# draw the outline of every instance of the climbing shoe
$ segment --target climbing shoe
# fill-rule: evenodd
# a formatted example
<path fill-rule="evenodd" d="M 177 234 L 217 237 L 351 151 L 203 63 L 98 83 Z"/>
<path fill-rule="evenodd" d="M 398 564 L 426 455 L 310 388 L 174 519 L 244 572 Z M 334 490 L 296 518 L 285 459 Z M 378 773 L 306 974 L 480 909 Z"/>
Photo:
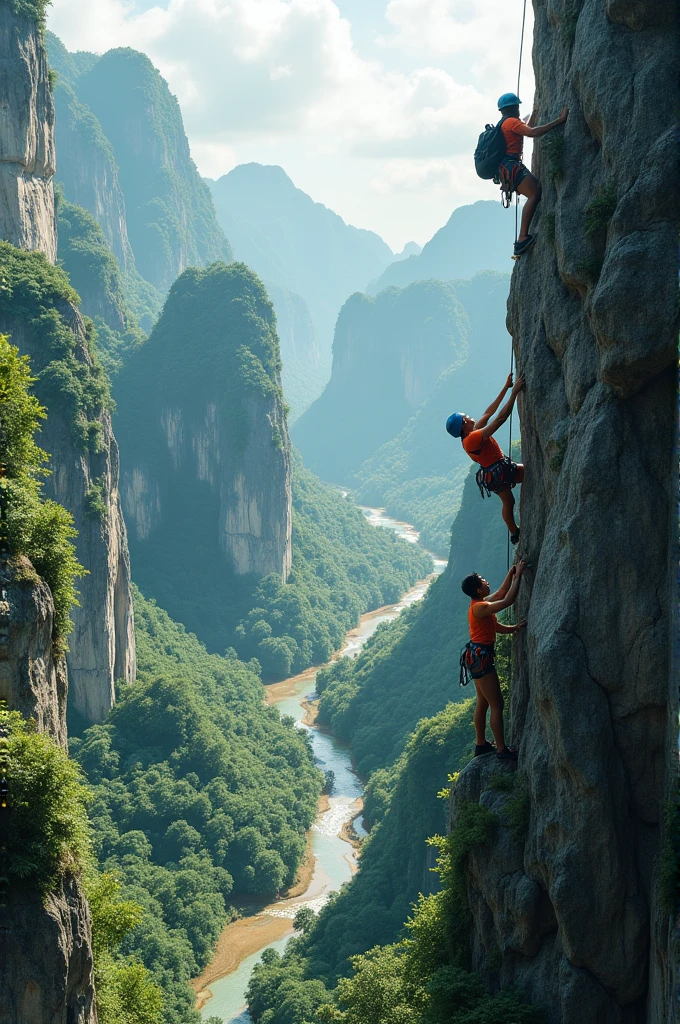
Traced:
<path fill-rule="evenodd" d="M 481 745 L 475 745 L 475 757 L 484 755 L 489 754 L 496 751 L 495 745 L 487 741 L 484 745 L 480 746 Z"/>
<path fill-rule="evenodd" d="M 518 529 L 517 532 L 513 534 L 511 534 L 510 539 L 511 544 L 515 545 L 519 542 L 520 536 L 520 532 Z"/>
<path fill-rule="evenodd" d="M 515 749 L 506 746 L 501 752 L 497 752 L 496 755 L 499 760 L 510 761 L 516 761 L 518 757 L 518 751 Z"/>
<path fill-rule="evenodd" d="M 514 243 L 514 247 L 513 258 L 517 258 L 527 252 L 532 247 L 535 242 L 535 236 L 529 235 L 526 239 L 520 242 L 519 241 Z"/>

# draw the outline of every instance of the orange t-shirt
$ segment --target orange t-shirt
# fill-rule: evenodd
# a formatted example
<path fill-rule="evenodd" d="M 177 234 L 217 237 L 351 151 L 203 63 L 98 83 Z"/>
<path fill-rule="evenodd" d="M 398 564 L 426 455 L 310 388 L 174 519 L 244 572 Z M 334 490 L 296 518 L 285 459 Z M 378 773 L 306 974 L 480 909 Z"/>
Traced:
<path fill-rule="evenodd" d="M 495 642 L 496 632 L 496 616 L 495 614 L 482 618 L 476 618 L 473 613 L 473 608 L 476 603 L 480 603 L 478 599 L 472 599 L 468 611 L 468 617 L 470 638 L 473 643 L 478 643 L 492 646 Z"/>
<path fill-rule="evenodd" d="M 464 449 L 471 459 L 476 462 L 484 468 L 489 466 L 503 458 L 503 452 L 493 436 L 483 441 L 481 428 L 473 431 L 464 438 L 462 442 Z"/>
<path fill-rule="evenodd" d="M 521 157 L 523 149 L 523 138 L 529 134 L 529 128 L 523 121 L 515 117 L 509 117 L 503 123 L 501 127 L 506 143 L 506 151 L 508 155 L 515 155 Z"/>

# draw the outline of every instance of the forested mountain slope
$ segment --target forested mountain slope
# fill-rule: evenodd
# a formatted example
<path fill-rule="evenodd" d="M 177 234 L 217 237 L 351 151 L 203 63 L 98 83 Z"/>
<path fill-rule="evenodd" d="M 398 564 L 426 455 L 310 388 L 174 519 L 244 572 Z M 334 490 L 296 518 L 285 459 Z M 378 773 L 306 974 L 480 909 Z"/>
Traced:
<path fill-rule="evenodd" d="M 441 373 L 453 364 L 462 364 L 468 356 L 469 320 L 453 286 L 437 281 L 421 281 L 402 290 L 390 288 L 374 298 L 358 293 L 350 297 L 341 309 L 336 326 L 332 376 L 322 395 L 294 426 L 293 437 L 309 467 L 324 479 L 346 484 L 356 469 L 382 445 L 393 438 L 432 392 Z"/>
<path fill-rule="evenodd" d="M 69 201 L 83 207 L 95 217 L 127 277 L 127 288 L 144 310 L 144 328 L 149 329 L 158 310 L 159 299 L 186 267 L 231 259 L 231 248 L 216 220 L 211 197 L 192 160 L 179 106 L 163 78 L 145 55 L 131 49 L 110 50 L 102 56 L 80 53 L 70 55 L 56 37 L 48 33 L 50 63 L 59 75 L 55 89 L 57 145 L 60 153 L 58 178 Z M 152 287 L 145 287 L 138 274 Z"/>
<path fill-rule="evenodd" d="M 512 210 L 504 210 L 497 198 L 477 202 L 454 210 L 449 220 L 423 247 L 419 253 L 389 265 L 378 279 L 365 283 L 365 290 L 370 294 L 376 294 L 390 286 L 404 287 L 413 282 L 433 278 L 443 280 L 471 278 L 478 272 L 488 270 L 507 273 L 511 270 L 512 243 L 514 239 L 514 214 Z M 491 195 L 497 187 L 489 183 Z"/>
<path fill-rule="evenodd" d="M 443 427 L 448 416 L 455 409 L 478 417 L 501 389 L 510 366 L 510 339 L 504 326 L 509 278 L 504 273 L 480 272 L 470 281 L 453 282 L 456 297 L 467 312 L 470 326 L 468 338 L 469 356 L 462 364 L 452 366 L 441 375 L 430 395 L 396 436 L 381 447 L 355 471 L 351 479 L 356 500 L 363 504 L 384 506 L 390 514 L 413 523 L 419 529 L 423 545 L 444 558 L 448 554 L 451 524 L 458 509 L 470 461 L 459 442 L 451 438 Z M 497 439 L 504 449 L 508 448 L 508 429 L 504 428 Z M 514 437 L 518 437 L 519 425 L 515 416 Z"/>
<path fill-rule="evenodd" d="M 260 281 L 243 264 L 215 265 L 205 271 L 186 271 L 172 289 L 162 317 L 147 343 L 134 353 L 116 381 L 117 427 L 122 439 L 123 463 L 122 494 L 129 520 L 136 579 L 145 590 L 217 652 L 231 646 L 248 657 L 257 656 L 269 678 L 279 678 L 327 659 L 362 612 L 396 599 L 432 566 L 428 556 L 382 531 L 374 531 L 359 511 L 298 466 L 291 483 L 290 451 L 280 385 L 278 347 L 272 307 Z"/>
<path fill-rule="evenodd" d="M 262 278 L 272 297 L 279 322 L 286 392 L 291 391 L 300 410 L 319 394 L 330 373 L 333 333 L 339 310 L 349 295 L 380 274 L 393 257 L 391 250 L 375 233 L 348 225 L 339 216 L 298 189 L 280 167 L 251 163 L 239 166 L 218 180 L 209 182 L 219 222 L 230 240 L 237 258 L 248 264 Z M 304 313 L 301 320 L 291 319 L 291 306 L 302 302 L 309 312 L 312 330 L 306 325 Z"/>

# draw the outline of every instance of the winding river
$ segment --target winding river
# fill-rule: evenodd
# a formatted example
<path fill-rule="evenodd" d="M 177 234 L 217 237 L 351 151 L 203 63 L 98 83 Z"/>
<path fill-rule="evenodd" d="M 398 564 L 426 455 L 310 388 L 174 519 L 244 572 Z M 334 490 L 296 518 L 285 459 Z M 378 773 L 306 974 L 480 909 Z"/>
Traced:
<path fill-rule="evenodd" d="M 283 949 L 293 932 L 292 920 L 301 906 L 308 906 L 317 911 L 324 905 L 330 892 L 338 890 L 356 872 L 358 852 L 351 841 L 350 827 L 358 838 L 366 834 L 360 822 L 363 786 L 352 769 L 350 752 L 332 737 L 309 724 L 310 702 L 316 698 L 315 681 L 318 667 L 267 688 L 267 701 L 277 705 L 281 713 L 293 717 L 298 727 L 311 731 L 314 753 L 321 770 L 334 772 L 335 782 L 331 798 L 322 798 L 317 819 L 312 828 L 310 845 L 313 856 L 301 892 L 294 892 L 287 898 L 263 907 L 252 907 L 250 913 L 224 929 L 213 961 L 196 984 L 198 1003 L 203 1018 L 217 1017 L 227 1024 L 250 1024 L 251 1019 L 246 1007 L 245 993 L 251 972 L 265 948 Z M 444 570 L 446 562 L 435 558 L 433 574 L 418 583 L 397 603 L 363 615 L 358 626 L 347 634 L 345 645 L 338 656 L 355 657 L 380 624 L 397 618 L 403 609 L 421 599 L 434 578 Z M 392 530 L 409 542 L 418 544 L 419 534 L 411 525 L 389 518 L 383 509 L 363 508 L 364 514 L 373 526 Z"/>

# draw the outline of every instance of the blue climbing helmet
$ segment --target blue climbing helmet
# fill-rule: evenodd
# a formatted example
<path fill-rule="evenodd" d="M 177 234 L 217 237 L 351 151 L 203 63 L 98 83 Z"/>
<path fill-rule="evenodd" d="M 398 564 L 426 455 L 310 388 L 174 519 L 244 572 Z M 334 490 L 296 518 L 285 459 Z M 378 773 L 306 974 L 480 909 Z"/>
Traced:
<path fill-rule="evenodd" d="M 514 93 L 508 92 L 501 95 L 498 101 L 498 109 L 502 112 L 505 108 L 520 105 L 522 100 Z"/>
<path fill-rule="evenodd" d="M 463 415 L 457 412 L 455 412 L 449 416 L 446 422 L 446 429 L 449 434 L 455 438 L 459 438 L 461 435 L 461 430 L 463 423 Z"/>

